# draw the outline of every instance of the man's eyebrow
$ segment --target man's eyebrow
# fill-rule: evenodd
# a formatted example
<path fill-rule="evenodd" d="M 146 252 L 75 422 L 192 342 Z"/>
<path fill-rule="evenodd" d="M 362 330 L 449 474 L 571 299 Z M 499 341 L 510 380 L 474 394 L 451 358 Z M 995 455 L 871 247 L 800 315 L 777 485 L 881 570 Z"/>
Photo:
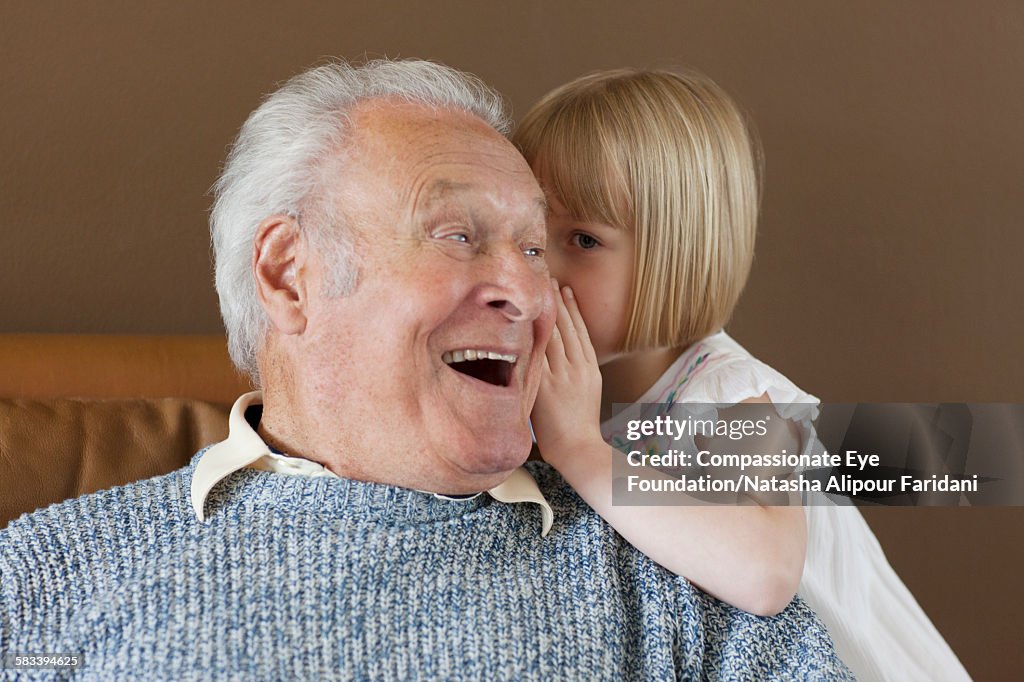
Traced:
<path fill-rule="evenodd" d="M 428 204 L 449 194 L 462 192 L 473 189 L 473 183 L 459 182 L 447 179 L 435 179 L 423 189 L 422 194 L 423 201 Z M 545 217 L 549 214 L 550 208 L 549 204 L 545 196 L 541 194 L 532 202 Z"/>
<path fill-rule="evenodd" d="M 426 186 L 422 193 L 423 198 L 429 202 L 451 193 L 463 192 L 472 188 L 471 183 L 458 182 L 447 179 L 435 179 Z"/>

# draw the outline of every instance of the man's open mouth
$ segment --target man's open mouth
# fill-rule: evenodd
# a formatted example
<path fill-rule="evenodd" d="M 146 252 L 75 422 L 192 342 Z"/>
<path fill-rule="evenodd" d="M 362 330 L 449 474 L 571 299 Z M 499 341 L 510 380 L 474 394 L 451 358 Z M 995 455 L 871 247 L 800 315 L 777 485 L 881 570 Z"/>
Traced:
<path fill-rule="evenodd" d="M 513 354 L 506 354 L 489 351 L 468 349 L 444 352 L 441 359 L 454 370 L 481 381 L 497 386 L 506 387 L 511 384 L 513 369 L 517 360 L 517 356 Z"/>

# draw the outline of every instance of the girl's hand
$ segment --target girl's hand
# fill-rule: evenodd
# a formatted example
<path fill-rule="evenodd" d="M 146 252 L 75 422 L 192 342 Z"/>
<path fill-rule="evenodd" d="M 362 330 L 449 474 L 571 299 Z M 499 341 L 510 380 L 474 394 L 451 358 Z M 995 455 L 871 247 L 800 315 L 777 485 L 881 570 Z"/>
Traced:
<path fill-rule="evenodd" d="M 559 292 L 557 282 L 553 281 L 557 311 L 556 324 L 546 349 L 546 355 L 539 392 L 531 417 L 537 444 L 543 458 L 557 468 L 582 447 L 605 446 L 600 431 L 601 376 L 595 352 L 572 291 L 567 285 Z"/>

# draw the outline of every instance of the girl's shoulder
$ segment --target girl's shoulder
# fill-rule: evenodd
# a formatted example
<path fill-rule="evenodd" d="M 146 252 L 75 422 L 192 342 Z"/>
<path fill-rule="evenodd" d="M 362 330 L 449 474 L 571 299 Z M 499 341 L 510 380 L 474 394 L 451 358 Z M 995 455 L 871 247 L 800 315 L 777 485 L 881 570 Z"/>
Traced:
<path fill-rule="evenodd" d="M 812 420 L 817 416 L 819 400 L 801 389 L 782 374 L 756 358 L 721 330 L 693 344 L 683 352 L 644 395 L 631 405 L 623 407 L 601 425 L 603 437 L 617 447 L 627 442 L 621 439 L 630 420 L 649 418 L 669 412 L 674 404 L 687 403 L 694 414 L 710 415 L 721 408 L 766 395 L 776 410 L 783 418 L 804 421 Z"/>
<path fill-rule="evenodd" d="M 765 395 L 776 405 L 799 403 L 817 403 L 818 399 L 800 388 L 777 370 L 756 358 L 724 331 L 720 331 L 688 347 L 652 388 L 643 402 L 672 403 L 686 402 L 691 403 L 733 404 Z"/>

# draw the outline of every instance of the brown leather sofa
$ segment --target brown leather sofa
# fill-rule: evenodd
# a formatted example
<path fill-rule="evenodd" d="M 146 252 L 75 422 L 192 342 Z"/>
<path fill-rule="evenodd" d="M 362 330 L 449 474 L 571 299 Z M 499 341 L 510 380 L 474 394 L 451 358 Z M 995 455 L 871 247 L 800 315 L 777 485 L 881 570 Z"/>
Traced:
<path fill-rule="evenodd" d="M 227 416 L 233 399 L 250 387 L 231 367 L 223 336 L 172 337 L 0 335 L 0 528 L 19 515 L 62 500 L 174 470 L 185 464 L 202 446 L 222 440 L 227 435 Z"/>
<path fill-rule="evenodd" d="M 228 410 L 235 397 L 250 387 L 231 367 L 222 337 L 159 337 L 0 335 L 0 528 L 20 514 L 68 498 L 166 472 L 182 466 L 202 446 L 226 436 Z M 1024 663 L 1020 576 L 1024 557 L 1024 509 L 943 508 L 877 508 L 862 510 L 895 568 L 976 679 L 1017 679 Z"/>

